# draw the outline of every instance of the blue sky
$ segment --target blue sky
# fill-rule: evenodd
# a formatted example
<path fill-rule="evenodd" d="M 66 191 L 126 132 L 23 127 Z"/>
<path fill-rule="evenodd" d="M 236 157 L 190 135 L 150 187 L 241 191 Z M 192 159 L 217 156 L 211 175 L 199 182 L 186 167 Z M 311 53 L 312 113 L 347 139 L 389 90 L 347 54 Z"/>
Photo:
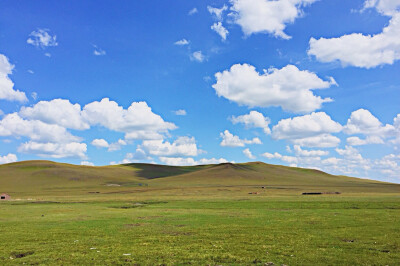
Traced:
<path fill-rule="evenodd" d="M 188 165 L 209 163 L 259 161 L 276 164 L 320 169 L 327 172 L 395 182 L 400 182 L 400 0 L 362 0 L 358 1 L 308 0 L 154 1 L 5 1 L 0 2 L 0 163 L 37 159 L 43 159 L 80 164 L 107 165 L 111 163 L 148 162 L 177 165 Z"/>

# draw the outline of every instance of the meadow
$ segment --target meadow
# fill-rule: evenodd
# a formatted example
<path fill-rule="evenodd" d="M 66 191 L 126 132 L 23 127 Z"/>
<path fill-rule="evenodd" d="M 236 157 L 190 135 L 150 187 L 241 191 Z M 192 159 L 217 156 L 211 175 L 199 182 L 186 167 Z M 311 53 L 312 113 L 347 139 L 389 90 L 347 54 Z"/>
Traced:
<path fill-rule="evenodd" d="M 12 192 L 13 200 L 0 202 L 0 265 L 18 265 L 22 264 L 39 265 L 57 264 L 66 265 L 182 265 L 187 264 L 204 265 L 397 265 L 400 261 L 400 186 L 381 182 L 333 176 L 318 171 L 261 164 L 225 165 L 178 168 L 146 165 L 129 165 L 103 168 L 62 165 L 49 162 L 30 162 L 0 166 L 0 187 Z M 341 194 L 301 195 L 305 191 L 341 192 Z M 80 180 L 75 174 L 81 170 Z M 93 181 L 91 174 L 98 176 Z M 320 182 L 311 181 L 317 177 Z M 49 169 L 53 176 L 47 174 Z M 248 194 L 255 191 L 259 194 Z"/>

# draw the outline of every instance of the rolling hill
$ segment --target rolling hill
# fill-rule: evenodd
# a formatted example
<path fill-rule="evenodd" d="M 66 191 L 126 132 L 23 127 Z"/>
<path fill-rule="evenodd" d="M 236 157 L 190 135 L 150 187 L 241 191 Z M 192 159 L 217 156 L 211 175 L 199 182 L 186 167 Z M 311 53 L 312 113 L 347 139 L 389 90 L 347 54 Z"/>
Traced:
<path fill-rule="evenodd" d="M 285 191 L 298 194 L 303 191 L 339 192 L 344 193 L 400 193 L 400 184 L 395 184 L 343 176 L 332 175 L 316 170 L 266 164 L 261 162 L 256 162 L 236 164 L 227 163 L 215 165 L 187 166 L 182 167 L 148 164 L 128 164 L 96 167 L 75 165 L 45 161 L 24 161 L 0 166 L 0 192 L 7 192 L 19 195 L 33 195 L 61 193 L 73 194 L 86 193 L 115 193 L 119 192 L 130 193 L 141 191 L 145 191 L 197 188 L 205 189 L 226 187 L 235 188 L 246 188 L 250 190 L 258 189 L 263 186 L 267 189 Z"/>

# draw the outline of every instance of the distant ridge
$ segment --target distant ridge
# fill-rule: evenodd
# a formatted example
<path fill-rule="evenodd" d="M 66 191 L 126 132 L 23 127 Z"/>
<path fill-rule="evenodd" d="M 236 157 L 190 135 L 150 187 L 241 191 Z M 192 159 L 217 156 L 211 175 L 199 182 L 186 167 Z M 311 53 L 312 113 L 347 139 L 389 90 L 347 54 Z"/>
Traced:
<path fill-rule="evenodd" d="M 395 184 L 371 180 L 342 176 L 331 175 L 318 170 L 267 164 L 262 162 L 254 162 L 234 164 L 230 163 L 190 166 L 171 166 L 141 163 L 101 166 L 86 166 L 52 162 L 52 161 L 37 160 L 35 161 L 24 161 L 0 165 L 0 192 L 26 193 L 34 191 L 38 193 L 45 191 L 50 192 L 54 191 L 101 190 L 119 187 L 132 189 L 142 186 L 158 188 L 179 187 L 210 187 L 233 186 L 267 186 L 271 188 L 276 188 L 300 191 L 326 191 L 355 192 L 400 193 L 400 184 Z"/>

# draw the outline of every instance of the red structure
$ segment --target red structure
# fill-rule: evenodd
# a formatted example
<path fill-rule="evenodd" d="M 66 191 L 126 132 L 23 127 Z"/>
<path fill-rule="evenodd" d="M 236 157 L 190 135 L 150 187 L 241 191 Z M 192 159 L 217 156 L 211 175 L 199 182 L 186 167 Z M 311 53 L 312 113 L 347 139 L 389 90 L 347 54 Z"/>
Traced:
<path fill-rule="evenodd" d="M 11 196 L 7 194 L 4 193 L 0 195 L 0 200 L 10 200 L 11 198 Z"/>

